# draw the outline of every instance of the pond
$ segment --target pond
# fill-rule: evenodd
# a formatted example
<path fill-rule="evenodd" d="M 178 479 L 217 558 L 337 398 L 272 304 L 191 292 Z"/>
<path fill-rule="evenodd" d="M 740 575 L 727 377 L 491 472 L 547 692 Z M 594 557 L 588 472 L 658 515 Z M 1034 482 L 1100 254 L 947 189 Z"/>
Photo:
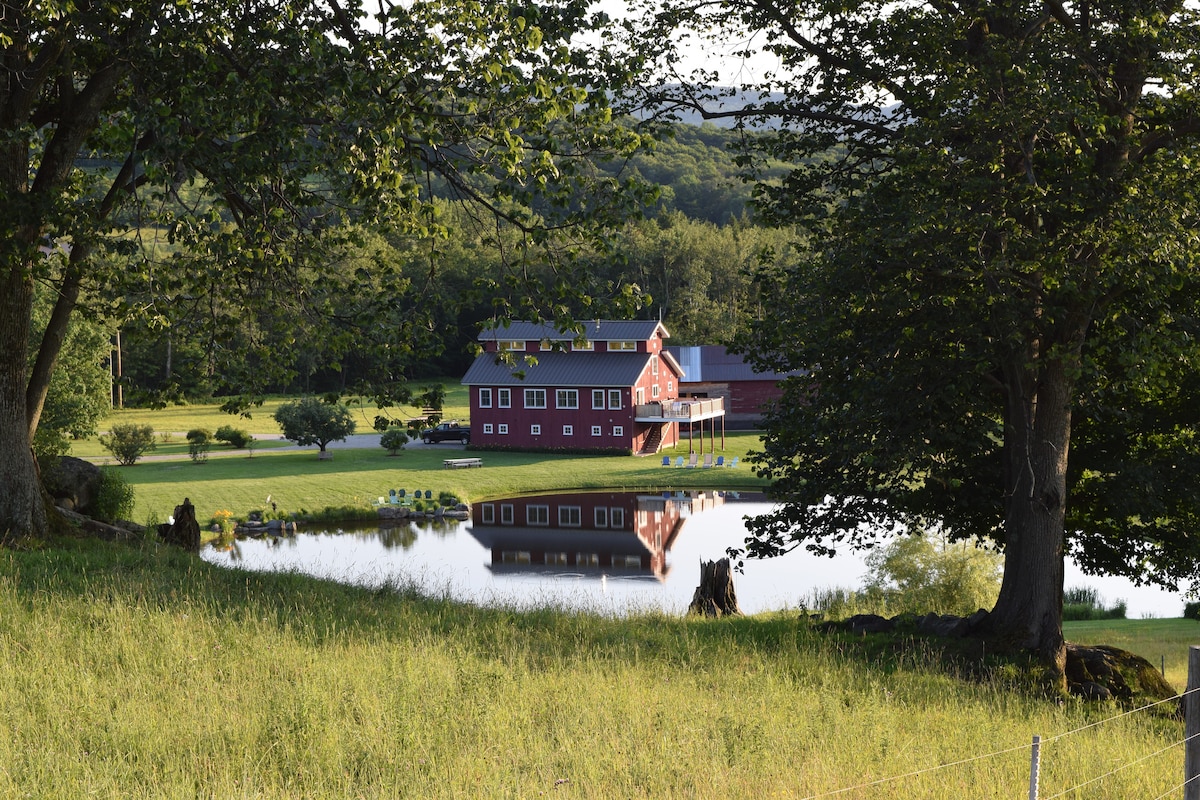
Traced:
<path fill-rule="evenodd" d="M 711 491 L 662 493 L 588 492 L 510 498 L 475 504 L 468 521 L 441 520 L 403 521 L 384 527 L 308 530 L 286 538 L 240 539 L 226 547 L 205 546 L 201 556 L 212 563 L 254 570 L 289 570 L 363 586 L 416 585 L 425 593 L 481 604 L 518 606 L 551 605 L 617 615 L 645 609 L 683 614 L 699 581 L 701 561 L 722 558 L 727 547 L 740 545 L 746 537 L 745 518 L 768 512 L 771 507 L 761 495 Z M 801 550 L 774 559 L 746 561 L 743 574 L 734 575 L 739 604 L 747 614 L 810 605 L 814 590 L 859 587 L 866 569 L 858 556 L 818 557 Z M 1066 586 L 1094 586 L 1106 602 L 1126 600 L 1130 617 L 1180 617 L 1184 600 L 1179 595 L 1133 585 L 1123 579 L 1087 577 L 1068 563 Z"/>

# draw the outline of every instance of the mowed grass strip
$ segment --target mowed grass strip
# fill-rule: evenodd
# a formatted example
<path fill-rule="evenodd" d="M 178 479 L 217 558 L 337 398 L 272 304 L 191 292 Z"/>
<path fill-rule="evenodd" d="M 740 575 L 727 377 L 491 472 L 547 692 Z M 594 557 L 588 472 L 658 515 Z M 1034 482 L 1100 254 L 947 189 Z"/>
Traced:
<path fill-rule="evenodd" d="M 1114 715 L 1116 707 L 1036 700 L 998 684 L 961 681 L 915 653 L 877 664 L 840 639 L 814 633 L 795 614 L 717 621 L 651 616 L 620 619 L 554 610 L 486 609 L 421 597 L 402 586 L 370 591 L 288 574 L 252 574 L 211 566 L 170 548 L 69 540 L 40 549 L 0 554 L 0 796 L 98 797 L 344 797 L 803 798 L 926 769 L 934 771 L 841 794 L 889 800 L 1023 797 L 1028 784 L 1028 743 L 1035 732 L 1047 738 Z M 1172 744 L 1183 736 L 1180 722 L 1137 713 L 1053 742 L 1043 749 L 1041 790 L 1052 796 Z M 1087 786 L 1086 796 L 1098 800 L 1157 797 L 1182 781 L 1182 757 L 1178 748 Z M 941 769 L 932 768 L 1011 748 L 1013 752 Z"/>
<path fill-rule="evenodd" d="M 160 409 L 132 408 L 114 410 L 99 427 L 106 429 L 117 423 L 150 424 L 156 431 L 181 435 L 194 428 L 205 428 L 213 432 L 225 424 L 257 434 L 280 434 L 280 428 L 273 418 L 274 412 L 283 404 L 298 398 L 272 396 L 265 398 L 262 406 L 254 406 L 247 409 L 249 417 L 229 414 L 222 411 L 220 402 L 173 404 Z M 466 421 L 469 416 L 469 397 L 467 389 L 456 380 L 446 379 L 433 379 L 413 383 L 418 390 L 428 385 L 439 385 L 446 391 L 442 414 L 444 419 L 458 419 Z M 374 418 L 380 411 L 373 402 L 363 398 L 352 398 L 346 402 L 352 413 L 359 432 L 371 432 Z M 421 408 L 413 406 L 388 409 L 389 415 L 403 419 L 420 417 Z"/>

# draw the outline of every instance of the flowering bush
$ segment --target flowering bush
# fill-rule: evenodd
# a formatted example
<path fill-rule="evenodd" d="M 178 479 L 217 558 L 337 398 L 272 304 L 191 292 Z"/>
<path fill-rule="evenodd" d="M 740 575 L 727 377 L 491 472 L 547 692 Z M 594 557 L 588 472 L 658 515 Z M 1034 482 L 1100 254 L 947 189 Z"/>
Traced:
<path fill-rule="evenodd" d="M 219 510 L 213 513 L 212 520 L 212 524 L 219 526 L 223 535 L 229 535 L 233 533 L 236 527 L 236 520 L 234 519 L 233 512 L 228 510 Z"/>

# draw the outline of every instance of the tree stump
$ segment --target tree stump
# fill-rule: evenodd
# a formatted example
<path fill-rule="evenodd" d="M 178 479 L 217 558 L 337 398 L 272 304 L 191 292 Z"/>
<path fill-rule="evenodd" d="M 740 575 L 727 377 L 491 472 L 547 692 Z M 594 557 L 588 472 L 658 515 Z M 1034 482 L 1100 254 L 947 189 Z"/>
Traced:
<path fill-rule="evenodd" d="M 186 496 L 182 504 L 175 507 L 173 523 L 159 528 L 160 537 L 167 543 L 177 545 L 192 552 L 198 552 L 200 545 L 200 527 L 196 519 L 194 506 Z"/>
<path fill-rule="evenodd" d="M 732 578 L 732 569 L 728 557 L 717 561 L 701 562 L 701 579 L 689 606 L 688 613 L 712 617 L 719 617 L 731 615 L 742 615 L 737 599 Z"/>

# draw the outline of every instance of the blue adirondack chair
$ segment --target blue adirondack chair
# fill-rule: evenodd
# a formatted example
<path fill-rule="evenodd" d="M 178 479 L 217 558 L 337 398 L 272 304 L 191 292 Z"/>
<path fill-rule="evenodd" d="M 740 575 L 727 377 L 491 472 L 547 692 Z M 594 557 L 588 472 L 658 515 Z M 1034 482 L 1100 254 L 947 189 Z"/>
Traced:
<path fill-rule="evenodd" d="M 715 467 L 723 467 L 725 464 L 725 459 L 724 455 L 717 456 Z"/>
<path fill-rule="evenodd" d="M 684 464 L 684 460 L 683 456 L 679 456 L 676 461 L 675 464 L 676 467 L 682 467 Z"/>
<path fill-rule="evenodd" d="M 671 459 L 669 455 L 663 457 L 662 466 L 669 467 L 671 463 Z"/>

